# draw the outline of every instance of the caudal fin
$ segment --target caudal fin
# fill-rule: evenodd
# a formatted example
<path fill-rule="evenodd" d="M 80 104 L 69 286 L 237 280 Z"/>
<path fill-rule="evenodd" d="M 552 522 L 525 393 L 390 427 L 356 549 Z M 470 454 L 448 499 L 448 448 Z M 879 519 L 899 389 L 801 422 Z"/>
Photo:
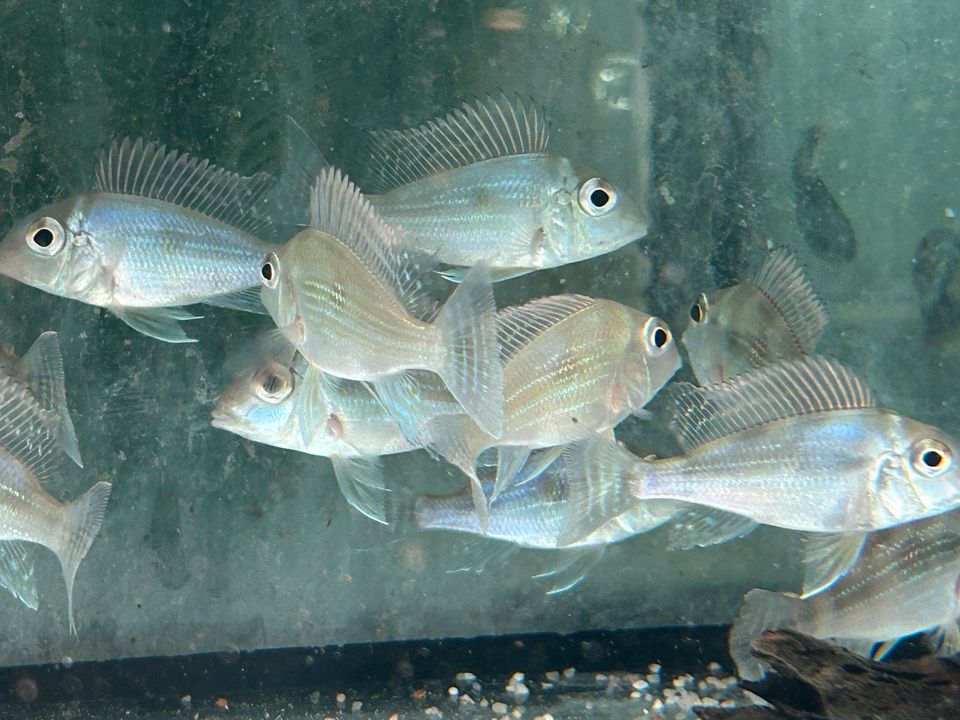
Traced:
<path fill-rule="evenodd" d="M 80 563 L 87 553 L 100 528 L 112 485 L 107 482 L 99 482 L 82 496 L 67 506 L 67 522 L 70 530 L 66 545 L 58 550 L 57 554 L 60 560 L 67 591 L 69 626 L 72 634 L 77 635 L 73 614 L 73 586 L 76 573 Z"/>
<path fill-rule="evenodd" d="M 752 654 L 751 642 L 767 630 L 793 629 L 803 607 L 803 600 L 798 597 L 776 593 L 761 589 L 754 589 L 746 594 L 738 617 L 731 629 L 729 639 L 729 648 L 731 656 L 737 665 L 739 677 L 748 680 L 758 680 L 768 671 L 768 666 Z"/>
<path fill-rule="evenodd" d="M 489 272 L 484 266 L 478 266 L 468 272 L 463 282 L 450 297 L 439 313 L 436 323 L 441 330 L 446 351 L 446 361 L 438 371 L 451 393 L 483 430 L 496 437 L 501 436 L 503 420 L 503 401 L 502 372 L 496 320 L 496 309 Z"/>

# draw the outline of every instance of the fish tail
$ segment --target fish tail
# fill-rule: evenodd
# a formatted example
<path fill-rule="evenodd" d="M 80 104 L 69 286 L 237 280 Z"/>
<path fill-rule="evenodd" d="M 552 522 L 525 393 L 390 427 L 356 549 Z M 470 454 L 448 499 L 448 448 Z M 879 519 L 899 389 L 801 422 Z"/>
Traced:
<path fill-rule="evenodd" d="M 73 586 L 76 573 L 80 563 L 87 553 L 101 526 L 104 513 L 111 490 L 111 484 L 107 482 L 98 482 L 82 496 L 67 506 L 68 537 L 65 547 L 60 548 L 57 554 L 60 560 L 67 591 L 68 612 L 70 631 L 73 635 L 77 635 L 73 614 Z"/>
<path fill-rule="evenodd" d="M 759 680 L 768 669 L 767 665 L 752 653 L 751 642 L 768 630 L 787 629 L 795 627 L 803 607 L 803 600 L 798 597 L 768 591 L 761 589 L 753 589 L 746 594 L 738 617 L 731 628 L 729 639 L 729 651 L 737 666 L 740 677 L 747 680 Z"/>
<path fill-rule="evenodd" d="M 445 350 L 445 363 L 437 371 L 452 394 L 483 430 L 498 438 L 502 431 L 503 407 L 502 372 L 496 321 L 496 309 L 489 272 L 485 267 L 479 266 L 472 269 L 441 310 L 436 322 L 441 331 Z"/>

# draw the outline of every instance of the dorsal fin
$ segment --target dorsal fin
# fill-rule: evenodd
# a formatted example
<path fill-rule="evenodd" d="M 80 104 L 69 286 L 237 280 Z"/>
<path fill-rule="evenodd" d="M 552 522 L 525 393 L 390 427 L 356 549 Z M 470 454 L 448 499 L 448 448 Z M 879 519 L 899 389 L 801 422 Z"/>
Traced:
<path fill-rule="evenodd" d="M 239 229 L 258 235 L 262 234 L 271 223 L 260 207 L 275 180 L 266 172 L 244 177 L 177 150 L 168 150 L 165 145 L 138 139 L 124 138 L 112 142 L 109 148 L 101 151 L 95 178 L 95 189 L 99 191 L 140 196 L 167 202 L 191 209 Z"/>
<path fill-rule="evenodd" d="M 491 96 L 464 103 L 444 117 L 434 119 L 418 127 L 405 130 L 378 131 L 371 133 L 373 171 L 380 184 L 378 190 L 383 192 L 433 174 L 497 157 L 545 152 L 549 137 L 549 125 L 543 112 L 532 103 L 524 103 L 519 97 L 512 101 L 503 93 L 498 97 Z"/>
<path fill-rule="evenodd" d="M 701 388 L 687 383 L 674 385 L 674 412 L 673 425 L 685 451 L 692 448 L 746 429 L 784 418 L 825 411 L 875 407 L 873 392 L 850 371 L 837 363 L 818 356 L 794 361 L 784 361 L 739 376 L 727 382 Z"/>
<path fill-rule="evenodd" d="M 57 332 L 48 331 L 41 334 L 28 351 L 20 360 L 16 368 L 16 376 L 30 388 L 36 400 L 43 409 L 57 414 L 60 419 L 60 444 L 65 453 L 81 467 L 83 466 L 73 423 L 66 404 L 64 375 L 62 357 Z"/>
<path fill-rule="evenodd" d="M 498 334 L 501 347 L 501 359 L 505 363 L 532 340 L 553 326 L 572 315 L 595 305 L 597 301 L 593 298 L 581 295 L 571 294 L 546 297 L 533 300 L 522 305 L 504 308 L 497 313 Z"/>
<path fill-rule="evenodd" d="M 338 168 L 330 167 L 322 170 L 318 175 L 311 194 L 311 225 L 335 238 L 348 247 L 396 296 L 414 316 L 421 318 L 435 312 L 435 304 L 424 291 L 423 277 L 433 269 L 434 263 L 421 255 L 415 258 L 400 247 L 396 230 L 384 222 L 355 185 Z"/>
<path fill-rule="evenodd" d="M 51 478 L 59 465 L 60 417 L 54 412 L 43 408 L 25 385 L 14 377 L 5 375 L 0 377 L 0 446 L 30 469 L 37 481 Z M 35 481 L 30 478 L 24 478 L 29 484 Z"/>
<path fill-rule="evenodd" d="M 794 335 L 800 348 L 807 354 L 812 353 L 827 322 L 827 314 L 824 306 L 816 294 L 812 285 L 793 255 L 788 250 L 781 248 L 769 254 L 755 275 L 753 282 L 764 295 L 778 310 L 786 325 Z"/>

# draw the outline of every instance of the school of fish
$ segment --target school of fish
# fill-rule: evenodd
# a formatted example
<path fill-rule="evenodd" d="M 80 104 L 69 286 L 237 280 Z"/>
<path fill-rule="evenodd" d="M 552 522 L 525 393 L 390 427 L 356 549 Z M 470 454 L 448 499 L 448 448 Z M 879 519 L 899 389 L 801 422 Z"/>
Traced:
<path fill-rule="evenodd" d="M 564 293 L 498 308 L 493 285 L 499 281 L 596 257 L 644 239 L 651 223 L 642 208 L 599 172 L 550 150 L 547 116 L 531 104 L 501 96 L 476 100 L 413 129 L 373 132 L 370 162 L 378 183 L 363 190 L 318 155 L 302 187 L 304 225 L 291 238 L 280 233 L 300 220 L 274 216 L 289 185 L 263 173 L 247 178 L 151 141 L 123 138 L 101 151 L 92 188 L 23 216 L 0 243 L 0 274 L 43 291 L 103 308 L 139 332 L 166 343 L 194 342 L 182 325 L 200 318 L 189 306 L 211 304 L 269 316 L 275 326 L 269 351 L 223 390 L 212 412 L 212 425 L 248 440 L 330 459 L 339 488 L 352 509 L 372 520 L 390 525 L 388 455 L 425 450 L 463 472 L 461 495 L 418 498 L 411 521 L 422 530 L 466 533 L 555 554 L 563 568 L 577 568 L 549 592 L 576 587 L 610 544 L 663 527 L 671 550 L 735 541 L 763 524 L 796 533 L 804 548 L 804 579 L 798 594 L 750 591 L 730 635 L 730 651 L 744 678 L 760 678 L 765 668 L 750 654 L 750 640 L 766 629 L 794 628 L 879 657 L 909 633 L 933 632 L 938 653 L 960 650 L 960 469 L 954 459 L 959 440 L 945 431 L 879 407 L 874 393 L 853 369 L 817 353 L 827 311 L 793 253 L 773 248 L 753 275 L 730 287 L 694 292 L 680 343 L 665 322 L 641 309 L 603 298 Z M 46 331 L 21 358 L 8 346 L 0 348 L 0 583 L 30 609 L 39 607 L 30 544 L 43 545 L 58 556 L 65 579 L 68 629 L 75 634 L 73 587 L 78 568 L 100 530 L 111 487 L 99 481 L 73 501 L 59 501 L 45 490 L 65 457 L 81 466 L 80 444 L 67 406 L 58 335 Z M 668 394 L 679 452 L 673 457 L 641 457 L 616 440 L 617 425 L 644 409 L 661 390 Z M 812 166 L 819 133 L 812 131 L 794 162 L 798 214 L 830 194 Z M 846 221 L 836 258 L 853 257 L 856 242 Z M 807 223 L 820 251 L 838 232 Z M 675 380 L 684 356 L 695 384 Z"/>

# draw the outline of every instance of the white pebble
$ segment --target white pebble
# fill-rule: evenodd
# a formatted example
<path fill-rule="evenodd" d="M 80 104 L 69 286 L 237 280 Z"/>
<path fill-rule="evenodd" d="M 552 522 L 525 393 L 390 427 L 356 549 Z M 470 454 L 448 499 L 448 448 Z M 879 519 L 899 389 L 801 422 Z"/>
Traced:
<path fill-rule="evenodd" d="M 548 681 L 552 683 L 556 683 L 560 681 L 560 673 L 556 671 L 549 671 L 544 675 Z"/>
<path fill-rule="evenodd" d="M 459 672 L 455 677 L 455 681 L 459 684 L 470 684 L 476 682 L 477 676 L 470 672 Z"/>
<path fill-rule="evenodd" d="M 453 685 L 448 688 L 448 695 L 452 698 L 456 699 L 459 695 L 459 689 Z"/>
<path fill-rule="evenodd" d="M 491 704 L 491 709 L 493 713 L 499 716 L 506 714 L 508 710 L 507 704 L 498 701 Z"/>
<path fill-rule="evenodd" d="M 362 708 L 363 704 L 362 701 L 354 701 L 351 706 L 351 711 L 355 713 L 359 712 Z"/>
<path fill-rule="evenodd" d="M 434 718 L 442 718 L 442 712 L 438 708 L 434 706 L 430 706 L 424 710 L 424 714 L 429 717 Z"/>
<path fill-rule="evenodd" d="M 563 670 L 563 674 L 564 678 L 568 679 L 572 679 L 576 675 L 576 671 L 574 667 L 570 667 Z"/>

